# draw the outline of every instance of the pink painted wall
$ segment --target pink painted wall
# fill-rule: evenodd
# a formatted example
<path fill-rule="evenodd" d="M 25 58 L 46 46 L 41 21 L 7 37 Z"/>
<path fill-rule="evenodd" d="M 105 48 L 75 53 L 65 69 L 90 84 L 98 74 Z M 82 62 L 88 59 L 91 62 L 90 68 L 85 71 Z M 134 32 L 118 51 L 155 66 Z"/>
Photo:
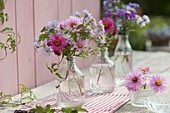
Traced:
<path fill-rule="evenodd" d="M 8 13 L 11 20 L 4 25 L 0 27 L 1 28 L 4 26 L 8 25 L 13 27 L 15 32 L 20 33 L 21 37 L 21 44 L 17 47 L 17 51 L 13 54 L 8 54 L 8 57 L 4 60 L 0 62 L 0 91 L 10 94 L 17 94 L 19 91 L 19 84 L 24 84 L 31 88 L 44 84 L 55 79 L 46 68 L 46 63 L 56 60 L 60 60 L 56 56 L 48 57 L 43 56 L 42 53 L 36 54 L 33 46 L 34 37 L 39 35 L 42 27 L 46 25 L 49 20 L 56 19 L 60 21 L 67 18 L 76 11 L 79 11 L 83 9 L 87 9 L 92 12 L 95 18 L 99 19 L 100 15 L 100 0 L 7 0 L 6 4 L 6 8 L 4 11 Z M 83 68 L 89 65 L 89 62 L 87 63 L 81 59 L 77 59 L 78 67 Z M 4 53 L 0 50 L 0 57 Z M 1 42 L 4 38 L 0 38 Z"/>

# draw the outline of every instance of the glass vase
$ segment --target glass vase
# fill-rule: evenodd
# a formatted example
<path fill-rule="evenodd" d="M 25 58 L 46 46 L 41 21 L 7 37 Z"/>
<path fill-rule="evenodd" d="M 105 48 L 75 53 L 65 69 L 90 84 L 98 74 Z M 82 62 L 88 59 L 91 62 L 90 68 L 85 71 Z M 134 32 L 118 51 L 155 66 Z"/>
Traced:
<path fill-rule="evenodd" d="M 114 58 L 115 62 L 115 73 L 116 79 L 115 77 L 116 85 L 117 86 L 124 86 L 125 84 L 125 77 L 127 74 L 127 73 L 132 71 L 132 49 L 128 39 L 129 35 L 127 34 L 125 35 L 117 35 L 118 37 L 118 42 L 115 49 L 114 55 L 115 59 Z"/>
<path fill-rule="evenodd" d="M 108 48 L 104 47 L 100 48 L 100 54 L 98 54 L 91 66 L 90 69 L 90 88 L 91 92 L 96 93 L 108 93 L 113 92 L 113 91 L 115 87 L 115 83 L 114 68 L 114 64 L 112 60 L 108 57 Z"/>
<path fill-rule="evenodd" d="M 75 59 L 72 57 L 68 58 L 67 57 L 67 62 L 62 69 L 63 71 L 61 73 L 62 77 L 66 79 L 64 80 L 59 82 L 59 85 L 57 85 L 57 104 L 61 107 L 74 107 L 81 106 L 83 104 L 84 100 L 85 89 L 84 84 L 84 76 L 83 74 L 76 65 Z"/>
<path fill-rule="evenodd" d="M 150 96 L 153 96 L 154 95 L 154 91 L 151 89 L 139 89 L 138 91 L 134 92 L 130 92 L 130 95 L 131 101 L 130 101 L 133 106 L 140 107 L 145 107 L 144 103 L 146 98 Z"/>

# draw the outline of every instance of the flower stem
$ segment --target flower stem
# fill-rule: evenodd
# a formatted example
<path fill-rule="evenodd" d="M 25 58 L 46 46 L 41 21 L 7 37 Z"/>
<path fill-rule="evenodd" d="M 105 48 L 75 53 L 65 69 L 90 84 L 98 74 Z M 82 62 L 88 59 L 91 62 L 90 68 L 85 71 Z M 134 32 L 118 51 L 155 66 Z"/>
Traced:
<path fill-rule="evenodd" d="M 146 82 L 143 86 L 144 89 L 146 89 Z"/>
<path fill-rule="evenodd" d="M 98 85 L 100 78 L 102 70 L 100 67 L 99 74 L 97 80 L 97 85 Z"/>

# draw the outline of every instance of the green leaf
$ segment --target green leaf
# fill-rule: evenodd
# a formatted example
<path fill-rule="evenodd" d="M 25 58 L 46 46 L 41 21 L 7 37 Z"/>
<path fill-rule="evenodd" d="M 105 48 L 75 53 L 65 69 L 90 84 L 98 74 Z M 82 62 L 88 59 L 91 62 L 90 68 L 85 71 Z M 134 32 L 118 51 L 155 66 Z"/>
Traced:
<path fill-rule="evenodd" d="M 2 49 L 6 47 L 4 43 L 0 43 L 0 48 Z"/>
<path fill-rule="evenodd" d="M 77 42 L 77 38 L 78 38 L 76 33 L 72 33 L 71 36 L 75 42 Z"/>
<path fill-rule="evenodd" d="M 56 63 L 52 63 L 51 68 L 54 69 L 54 67 L 58 64 Z"/>
<path fill-rule="evenodd" d="M 48 34 L 41 34 L 39 37 L 38 41 L 40 42 L 46 40 L 44 39 L 48 38 Z"/>
<path fill-rule="evenodd" d="M 8 33 L 12 32 L 13 29 L 8 27 L 7 27 L 2 30 L 0 31 L 3 33 Z"/>
<path fill-rule="evenodd" d="M 46 106 L 46 112 L 49 112 L 51 107 L 49 104 L 47 105 Z"/>
<path fill-rule="evenodd" d="M 81 24 L 77 26 L 77 29 L 83 28 L 84 26 L 85 25 Z"/>
<path fill-rule="evenodd" d="M 4 23 L 4 19 L 5 21 L 4 14 L 2 11 L 0 14 L 0 20 L 3 25 Z"/>
<path fill-rule="evenodd" d="M 78 111 L 77 110 L 73 110 L 69 113 L 78 113 Z"/>
<path fill-rule="evenodd" d="M 87 110 L 81 107 L 76 107 L 75 109 L 79 112 L 89 112 Z"/>
<path fill-rule="evenodd" d="M 50 113 L 54 113 L 56 110 L 55 109 L 51 109 L 50 112 Z"/>
<path fill-rule="evenodd" d="M 88 33 L 84 32 L 80 32 L 80 35 L 83 37 L 88 37 Z"/>
<path fill-rule="evenodd" d="M 61 79 L 65 79 L 58 73 L 55 73 L 56 76 Z"/>
<path fill-rule="evenodd" d="M 43 32 L 47 31 L 46 27 L 42 27 L 44 28 L 40 31 Z"/>
<path fill-rule="evenodd" d="M 53 71 L 48 65 L 47 63 L 46 66 L 50 72 L 52 75 L 53 73 Z"/>
<path fill-rule="evenodd" d="M 70 113 L 72 110 L 72 108 L 63 108 L 60 110 L 64 113 Z"/>

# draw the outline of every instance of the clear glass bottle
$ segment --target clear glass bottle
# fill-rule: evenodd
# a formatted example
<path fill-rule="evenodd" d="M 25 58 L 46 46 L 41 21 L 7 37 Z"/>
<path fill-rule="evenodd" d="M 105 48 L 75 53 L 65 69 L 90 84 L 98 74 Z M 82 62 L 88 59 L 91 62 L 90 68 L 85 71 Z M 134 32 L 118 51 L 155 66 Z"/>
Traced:
<path fill-rule="evenodd" d="M 81 106 L 83 103 L 85 98 L 84 96 L 85 92 L 84 81 L 84 76 L 82 72 L 80 71 L 76 65 L 75 59 L 73 57 L 69 57 L 71 58 L 67 59 L 67 63 L 64 65 L 66 66 L 61 69 L 63 70 L 61 74 L 61 75 L 66 79 L 60 82 L 58 80 L 59 84 L 56 86 L 57 90 L 57 104 L 61 107 L 74 107 Z"/>
<path fill-rule="evenodd" d="M 108 93 L 113 92 L 113 91 L 115 87 L 115 83 L 114 68 L 114 64 L 112 60 L 108 57 L 108 48 L 104 47 L 99 49 L 102 49 L 100 50 L 100 54 L 98 54 L 91 66 L 90 69 L 90 88 L 91 92 L 96 93 Z"/>
<path fill-rule="evenodd" d="M 116 82 L 116 86 L 124 86 L 125 84 L 125 77 L 127 73 L 132 71 L 132 49 L 128 39 L 129 35 L 127 34 L 125 35 L 117 35 L 118 37 L 118 41 L 117 45 L 115 49 L 114 58 L 115 56 L 114 62 L 115 60 L 115 76 L 116 76 L 115 80 Z"/>

